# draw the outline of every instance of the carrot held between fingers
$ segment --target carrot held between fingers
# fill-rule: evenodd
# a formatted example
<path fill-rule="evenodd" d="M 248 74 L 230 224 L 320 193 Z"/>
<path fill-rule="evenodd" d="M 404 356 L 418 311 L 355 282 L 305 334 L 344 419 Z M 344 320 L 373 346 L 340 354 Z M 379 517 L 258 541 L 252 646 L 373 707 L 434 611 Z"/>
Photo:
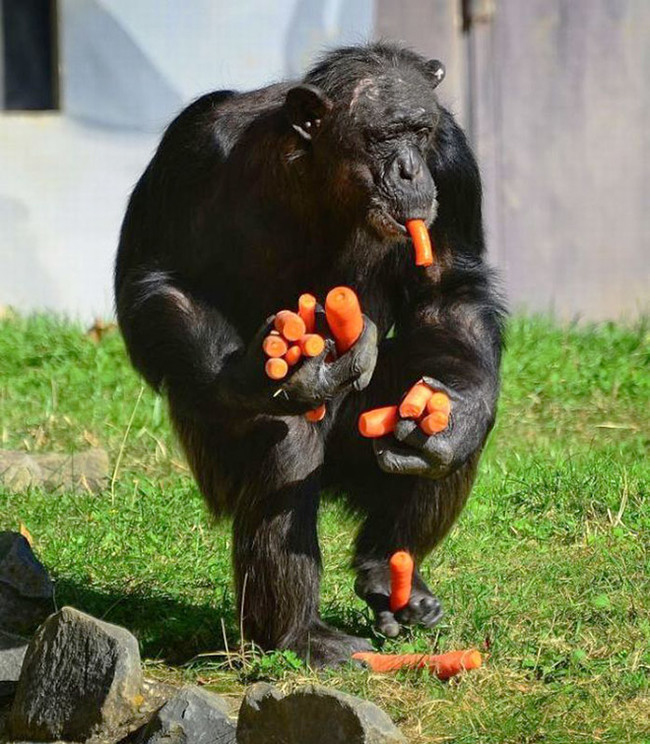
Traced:
<path fill-rule="evenodd" d="M 373 672 L 392 672 L 404 669 L 418 669 L 427 668 L 441 680 L 446 680 L 463 671 L 479 668 L 482 664 L 482 656 L 475 648 L 470 650 L 454 651 L 438 655 L 407 654 L 401 655 L 392 655 L 369 652 L 359 652 L 353 654 L 351 658 L 365 662 Z"/>
<path fill-rule="evenodd" d="M 306 293 L 299 296 L 298 307 L 298 313 L 305 324 L 306 330 L 309 334 L 314 332 L 316 324 L 316 308 L 317 300 L 313 295 Z"/>
<path fill-rule="evenodd" d="M 274 380 L 279 380 L 284 378 L 288 372 L 288 363 L 282 358 L 269 358 L 265 365 L 265 371 L 268 377 Z"/>
<path fill-rule="evenodd" d="M 358 298 L 352 289 L 342 286 L 331 289 L 326 298 L 325 307 L 326 318 L 330 329 L 336 343 L 337 351 L 341 354 L 349 350 L 358 340 L 363 330 L 363 319 Z"/>
<path fill-rule="evenodd" d="M 321 404 L 321 405 L 305 414 L 306 419 L 311 422 L 317 422 L 322 421 L 326 414 L 326 404 Z"/>
<path fill-rule="evenodd" d="M 290 367 L 295 366 L 299 362 L 302 357 L 302 350 L 299 344 L 295 344 L 290 346 L 284 355 L 285 360 Z"/>
<path fill-rule="evenodd" d="M 288 349 L 288 345 L 284 338 L 278 334 L 271 334 L 265 338 L 262 345 L 264 353 L 269 357 L 281 357 L 285 355 Z"/>
<path fill-rule="evenodd" d="M 422 431 L 429 436 L 442 432 L 448 427 L 449 421 L 449 415 L 443 411 L 438 410 L 427 415 L 419 424 Z"/>
<path fill-rule="evenodd" d="M 422 382 L 418 382 L 409 390 L 399 407 L 400 416 L 404 418 L 419 418 L 424 411 L 430 398 L 433 394 L 432 390 L 429 386 Z"/>
<path fill-rule="evenodd" d="M 303 354 L 307 357 L 313 357 L 317 356 L 323 352 L 325 347 L 325 342 L 322 336 L 313 333 L 309 333 L 300 338 L 299 344 Z"/>
<path fill-rule="evenodd" d="M 427 403 L 427 412 L 432 413 L 439 411 L 443 412 L 449 415 L 451 410 L 451 402 L 449 396 L 445 393 L 441 391 L 435 391 L 429 399 Z"/>
<path fill-rule="evenodd" d="M 414 567 L 414 563 L 413 559 L 409 553 L 405 551 L 397 551 L 391 557 L 389 562 L 390 576 L 390 610 L 394 613 L 402 609 L 408 605 L 410 599 Z"/>
<path fill-rule="evenodd" d="M 288 341 L 297 341 L 305 334 L 306 330 L 305 323 L 298 314 L 288 310 L 283 310 L 278 312 L 275 318 L 274 325 L 275 329 Z"/>
<path fill-rule="evenodd" d="M 384 436 L 393 432 L 399 419 L 398 406 L 394 405 L 375 409 L 363 413 L 359 416 L 358 425 L 359 431 L 362 436 L 369 438 L 378 438 Z"/>
<path fill-rule="evenodd" d="M 413 242 L 415 254 L 415 262 L 417 266 L 431 266 L 434 262 L 434 255 L 430 237 L 426 224 L 421 220 L 407 220 L 405 224 Z"/>

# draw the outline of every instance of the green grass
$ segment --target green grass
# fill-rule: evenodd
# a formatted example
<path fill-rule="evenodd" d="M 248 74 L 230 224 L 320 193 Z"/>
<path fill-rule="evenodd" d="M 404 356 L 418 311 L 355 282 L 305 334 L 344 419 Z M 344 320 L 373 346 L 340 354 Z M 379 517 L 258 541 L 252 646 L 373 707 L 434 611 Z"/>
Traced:
<path fill-rule="evenodd" d="M 649 538 L 650 334 L 645 326 L 559 327 L 546 320 L 518 318 L 510 326 L 500 414 L 470 503 L 442 548 L 429 558 L 422 571 L 446 606 L 446 619 L 434 632 L 412 631 L 384 646 L 391 651 L 445 650 L 475 645 L 490 652 L 485 667 L 447 685 L 418 673 L 387 677 L 352 669 L 323 672 L 318 679 L 383 704 L 411 741 L 497 744 L 533 742 L 650 742 L 650 603 Z M 197 653 L 224 650 L 221 620 L 231 652 L 241 649 L 231 583 L 229 526 L 212 524 L 170 432 L 164 405 L 145 389 L 127 363 L 119 334 L 112 333 L 96 346 L 76 326 L 45 317 L 7 319 L 0 323 L 0 433 L 3 448 L 71 452 L 98 442 L 109 450 L 113 464 L 123 452 L 115 483 L 100 494 L 75 493 L 14 495 L 0 490 L 0 528 L 16 529 L 22 521 L 35 538 L 36 550 L 56 578 L 58 605 L 69 604 L 130 628 L 138 637 L 151 674 L 171 679 L 197 680 L 222 691 L 240 692 L 251 679 L 270 678 L 285 688 L 315 677 L 288 655 L 245 655 L 245 663 L 223 669 L 223 657 L 203 658 L 177 668 L 172 665 Z M 324 552 L 323 615 L 333 623 L 368 633 L 368 614 L 353 594 L 347 563 L 354 524 L 336 503 L 324 506 L 320 527 Z"/>

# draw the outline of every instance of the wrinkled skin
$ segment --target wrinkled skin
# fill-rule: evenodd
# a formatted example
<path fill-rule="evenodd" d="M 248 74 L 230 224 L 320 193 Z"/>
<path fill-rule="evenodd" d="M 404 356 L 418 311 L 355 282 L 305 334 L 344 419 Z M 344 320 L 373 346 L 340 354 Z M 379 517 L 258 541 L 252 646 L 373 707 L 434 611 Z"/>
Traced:
<path fill-rule="evenodd" d="M 451 528 L 470 492 L 483 444 L 494 422 L 499 385 L 503 309 L 484 259 L 480 173 L 462 132 L 433 92 L 444 75 L 443 65 L 394 46 L 377 44 L 332 51 L 299 82 L 282 83 L 249 93 L 215 92 L 194 102 L 173 121 L 131 197 L 122 228 L 115 275 L 117 315 L 132 363 L 149 383 L 168 397 L 171 417 L 199 487 L 215 515 L 233 517 L 233 565 L 239 608 L 246 636 L 264 648 L 290 648 L 315 666 L 347 662 L 354 651 L 369 649 L 368 641 L 328 627 L 319 615 L 320 554 L 316 526 L 321 491 L 342 494 L 361 519 L 353 560 L 357 593 L 370 604 L 379 632 L 393 637 L 403 624 L 435 625 L 443 610 L 417 572 L 409 605 L 395 616 L 388 610 L 388 557 L 397 549 L 409 549 L 419 565 Z M 345 284 L 357 291 L 365 318 L 363 336 L 349 351 L 337 357 L 331 339 L 324 354 L 302 362 L 279 384 L 264 376 L 261 342 L 278 310 L 295 307 L 300 293 L 311 292 L 322 302 L 328 290 Z M 452 407 L 449 430 L 428 438 L 411 422 L 401 422 L 394 435 L 372 443 L 359 437 L 356 420 L 362 411 L 395 402 L 421 377 L 450 395 Z M 415 267 L 405 224 L 409 218 L 425 221 L 436 249 L 437 263 L 428 269 Z M 308 422 L 302 414 L 326 402 L 328 415 L 318 424 Z"/>

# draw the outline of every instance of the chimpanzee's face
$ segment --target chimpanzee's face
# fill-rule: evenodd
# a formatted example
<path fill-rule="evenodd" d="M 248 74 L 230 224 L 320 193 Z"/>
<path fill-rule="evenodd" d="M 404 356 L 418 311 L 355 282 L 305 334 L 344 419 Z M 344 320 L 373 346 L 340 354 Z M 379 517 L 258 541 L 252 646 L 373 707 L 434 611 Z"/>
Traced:
<path fill-rule="evenodd" d="M 436 217 L 436 189 L 427 161 L 440 113 L 433 90 L 444 75 L 444 67 L 435 60 L 427 65 L 428 76 L 416 68 L 385 70 L 375 75 L 365 75 L 356 80 L 353 89 L 334 103 L 319 89 L 309 85 L 298 86 L 289 92 L 287 104 L 294 129 L 309 143 L 310 161 L 320 202 L 327 207 L 330 214 L 351 219 L 384 240 L 398 239 L 406 233 L 405 222 L 410 219 L 421 219 L 429 224 Z"/>

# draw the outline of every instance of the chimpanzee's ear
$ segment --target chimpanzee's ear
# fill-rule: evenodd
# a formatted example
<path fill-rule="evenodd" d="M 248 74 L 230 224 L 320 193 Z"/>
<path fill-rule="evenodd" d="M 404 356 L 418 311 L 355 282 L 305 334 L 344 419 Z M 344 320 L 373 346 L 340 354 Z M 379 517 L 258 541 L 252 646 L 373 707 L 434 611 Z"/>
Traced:
<path fill-rule="evenodd" d="M 285 108 L 290 122 L 294 130 L 305 140 L 310 141 L 318 130 L 324 117 L 332 108 L 332 102 L 318 87 L 308 84 L 301 84 L 289 90 L 286 97 Z"/>
<path fill-rule="evenodd" d="M 429 60 L 425 66 L 426 70 L 433 82 L 435 88 L 442 82 L 445 76 L 446 72 L 444 65 L 438 60 Z"/>

